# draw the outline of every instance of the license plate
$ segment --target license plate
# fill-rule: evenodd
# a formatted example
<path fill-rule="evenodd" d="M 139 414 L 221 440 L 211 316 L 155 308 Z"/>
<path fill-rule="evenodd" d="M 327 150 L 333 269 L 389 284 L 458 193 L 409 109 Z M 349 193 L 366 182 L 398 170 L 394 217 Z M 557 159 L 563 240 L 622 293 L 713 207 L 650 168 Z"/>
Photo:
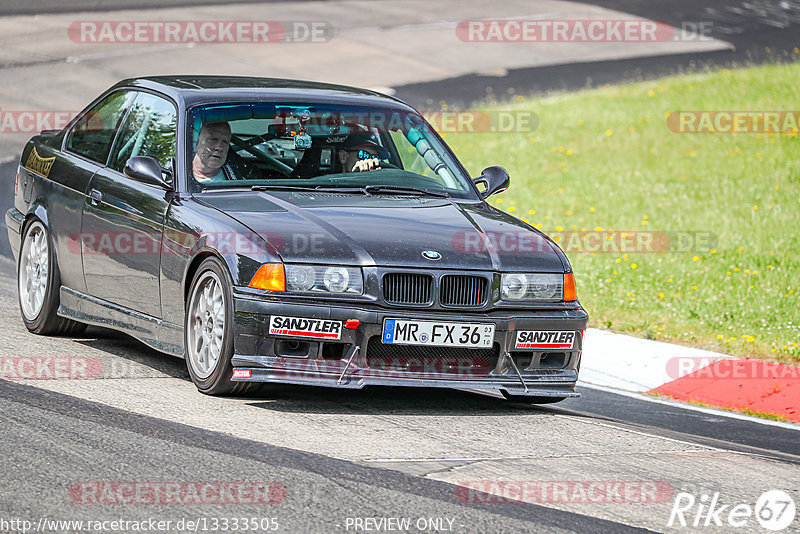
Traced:
<path fill-rule="evenodd" d="M 489 348 L 493 347 L 495 325 L 491 324 L 456 323 L 429 321 L 415 321 L 396 319 L 384 319 L 382 343 L 395 344 L 460 347 Z"/>

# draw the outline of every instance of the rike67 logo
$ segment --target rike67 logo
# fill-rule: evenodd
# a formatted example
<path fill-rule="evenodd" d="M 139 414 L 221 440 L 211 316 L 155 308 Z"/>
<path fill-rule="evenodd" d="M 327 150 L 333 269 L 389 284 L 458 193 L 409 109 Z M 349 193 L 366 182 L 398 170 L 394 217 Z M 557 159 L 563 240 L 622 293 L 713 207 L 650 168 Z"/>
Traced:
<path fill-rule="evenodd" d="M 772 531 L 781 531 L 790 526 L 795 519 L 796 507 L 793 499 L 783 490 L 769 490 L 762 494 L 753 505 L 749 503 L 725 503 L 720 498 L 720 493 L 716 492 L 712 495 L 702 494 L 699 499 L 689 492 L 680 492 L 676 495 L 667 525 L 669 527 L 688 527 L 693 531 L 706 527 L 728 527 L 754 529 L 756 521 L 762 528 Z"/>

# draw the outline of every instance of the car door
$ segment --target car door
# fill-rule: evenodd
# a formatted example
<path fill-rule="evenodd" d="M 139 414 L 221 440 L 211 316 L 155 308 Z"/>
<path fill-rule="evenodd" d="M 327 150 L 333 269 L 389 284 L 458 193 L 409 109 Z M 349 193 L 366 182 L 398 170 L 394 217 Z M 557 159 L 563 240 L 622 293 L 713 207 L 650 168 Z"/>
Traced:
<path fill-rule="evenodd" d="M 106 167 L 96 172 L 91 181 L 83 212 L 82 233 L 84 239 L 83 264 L 87 290 L 90 295 L 151 316 L 162 318 L 159 285 L 160 251 L 165 219 L 172 195 L 171 191 L 164 187 L 143 183 L 125 176 L 123 170 L 128 158 L 136 156 L 149 156 L 154 158 L 165 168 L 170 168 L 175 154 L 177 123 L 177 110 L 172 102 L 160 96 L 140 91 L 133 103 L 119 130 Z"/>
<path fill-rule="evenodd" d="M 51 179 L 59 184 L 46 194 L 50 200 L 48 210 L 50 231 L 54 242 L 60 270 L 62 285 L 81 291 L 85 290 L 80 249 L 80 231 L 82 208 L 92 176 L 104 166 L 119 125 L 135 95 L 132 91 L 120 90 L 107 95 L 80 115 L 66 133 L 62 150 L 50 175 Z"/>

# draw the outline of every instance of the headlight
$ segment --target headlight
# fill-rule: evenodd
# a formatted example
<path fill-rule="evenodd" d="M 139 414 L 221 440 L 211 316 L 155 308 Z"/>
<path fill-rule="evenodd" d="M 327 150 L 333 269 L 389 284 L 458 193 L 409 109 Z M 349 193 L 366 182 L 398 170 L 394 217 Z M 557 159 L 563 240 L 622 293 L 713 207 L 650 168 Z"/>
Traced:
<path fill-rule="evenodd" d="M 526 275 L 514 273 L 503 275 L 501 287 L 502 287 L 502 295 L 504 299 L 517 300 L 524 298 L 527 291 L 527 283 Z"/>
<path fill-rule="evenodd" d="M 313 267 L 307 266 L 299 266 L 291 266 L 286 270 L 287 284 L 287 288 L 290 290 L 303 291 L 308 291 L 312 289 L 315 284 L 315 279 L 316 275 Z"/>
<path fill-rule="evenodd" d="M 541 274 L 506 273 L 501 276 L 501 295 L 503 300 L 518 301 L 561 301 L 563 296 L 563 290 L 564 274 Z"/>
<path fill-rule="evenodd" d="M 351 267 L 304 265 L 287 265 L 285 266 L 286 274 L 286 291 L 303 292 L 318 292 L 359 295 L 363 293 L 363 277 L 360 269 Z"/>
<path fill-rule="evenodd" d="M 329 267 L 324 271 L 323 278 L 323 282 L 326 289 L 331 292 L 340 293 L 345 291 L 349 284 L 349 273 L 347 269 L 343 267 Z"/>

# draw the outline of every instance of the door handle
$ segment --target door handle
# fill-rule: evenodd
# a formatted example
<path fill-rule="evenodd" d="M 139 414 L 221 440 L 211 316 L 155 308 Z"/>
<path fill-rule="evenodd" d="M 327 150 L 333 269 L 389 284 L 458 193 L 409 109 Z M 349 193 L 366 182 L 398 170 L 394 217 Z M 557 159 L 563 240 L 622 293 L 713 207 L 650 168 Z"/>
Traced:
<path fill-rule="evenodd" d="M 102 199 L 103 196 L 101 191 L 95 189 L 91 189 L 89 195 L 90 199 L 90 203 L 93 205 L 98 205 Z"/>

